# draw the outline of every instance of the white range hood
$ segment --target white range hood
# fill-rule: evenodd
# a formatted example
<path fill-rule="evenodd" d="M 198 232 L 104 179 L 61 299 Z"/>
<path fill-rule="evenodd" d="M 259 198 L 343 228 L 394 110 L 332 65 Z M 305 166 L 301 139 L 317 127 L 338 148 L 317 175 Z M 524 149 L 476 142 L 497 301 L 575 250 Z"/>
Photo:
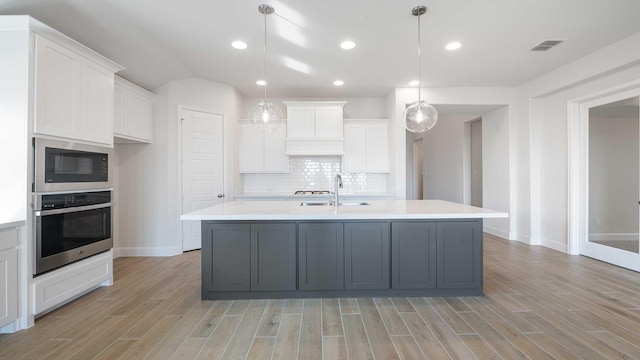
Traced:
<path fill-rule="evenodd" d="M 293 156 L 317 156 L 332 155 L 343 156 L 344 150 L 343 108 L 347 101 L 283 101 L 287 108 L 287 122 L 286 155 Z"/>

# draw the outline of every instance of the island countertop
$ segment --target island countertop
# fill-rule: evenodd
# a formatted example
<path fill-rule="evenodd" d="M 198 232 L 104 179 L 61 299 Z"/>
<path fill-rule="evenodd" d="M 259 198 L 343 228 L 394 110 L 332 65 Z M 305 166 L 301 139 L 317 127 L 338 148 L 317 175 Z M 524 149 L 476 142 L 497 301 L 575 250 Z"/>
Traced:
<path fill-rule="evenodd" d="M 344 205 L 337 208 L 333 206 L 301 206 L 300 201 L 232 201 L 195 211 L 181 216 L 181 220 L 205 220 L 228 221 L 257 220 L 359 220 L 392 219 L 468 219 L 491 218 L 508 218 L 508 213 L 441 200 L 374 200 L 366 202 L 370 205 Z"/>

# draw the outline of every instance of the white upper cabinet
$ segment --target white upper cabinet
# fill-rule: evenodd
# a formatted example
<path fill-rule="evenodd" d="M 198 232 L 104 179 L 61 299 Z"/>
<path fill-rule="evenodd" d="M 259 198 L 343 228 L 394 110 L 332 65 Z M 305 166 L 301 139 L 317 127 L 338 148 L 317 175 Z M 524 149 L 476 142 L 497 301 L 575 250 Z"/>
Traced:
<path fill-rule="evenodd" d="M 72 138 L 81 133 L 79 97 L 81 93 L 80 86 L 80 78 L 82 58 L 72 51 L 40 36 L 36 36 L 36 90 L 35 99 L 36 106 L 34 132 L 48 135 Z"/>
<path fill-rule="evenodd" d="M 365 172 L 367 165 L 367 147 L 366 124 L 345 124 L 344 128 L 345 142 L 345 153 L 343 159 L 343 172 Z"/>
<path fill-rule="evenodd" d="M 343 171 L 353 173 L 389 173 L 389 126 L 387 120 L 350 120 L 344 125 L 345 139 L 345 151 L 343 159 Z"/>
<path fill-rule="evenodd" d="M 148 143 L 152 142 L 153 132 L 153 116 L 154 94 L 117 76 L 115 77 L 114 120 L 114 136 L 117 142 L 139 142 Z"/>
<path fill-rule="evenodd" d="M 119 67 L 108 68 L 102 65 L 103 61 L 94 61 L 65 46 L 39 35 L 35 35 L 35 104 L 34 133 L 39 134 L 112 146 L 113 142 L 113 119 L 114 73 Z M 78 43 L 73 43 L 76 47 L 80 47 Z M 85 48 L 91 54 L 98 55 Z"/>
<path fill-rule="evenodd" d="M 284 101 L 287 108 L 287 149 L 286 151 L 288 155 L 341 155 L 344 153 L 343 142 L 343 108 L 346 101 Z"/>
<path fill-rule="evenodd" d="M 113 145 L 113 119 L 114 73 L 100 66 L 87 60 L 83 65 L 81 93 L 81 112 L 82 126 L 81 139 L 94 142 Z"/>
<path fill-rule="evenodd" d="M 289 161 L 287 156 L 285 155 L 286 145 L 285 141 L 286 129 L 284 125 L 277 126 L 273 131 L 264 132 L 250 124 L 240 124 L 240 138 L 239 144 L 240 158 L 240 173 L 285 173 L 289 172 Z"/>

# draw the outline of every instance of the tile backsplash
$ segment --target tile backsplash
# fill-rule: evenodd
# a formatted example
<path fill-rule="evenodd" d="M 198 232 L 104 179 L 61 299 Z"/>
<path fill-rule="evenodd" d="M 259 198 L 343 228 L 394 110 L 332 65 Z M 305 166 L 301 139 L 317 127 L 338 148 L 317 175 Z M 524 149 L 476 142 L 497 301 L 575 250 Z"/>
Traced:
<path fill-rule="evenodd" d="M 341 165 L 341 158 L 336 156 L 316 156 L 312 157 L 290 157 L 290 174 L 244 174 L 244 193 L 292 193 L 297 190 L 326 190 L 333 191 L 335 174 L 340 173 Z M 383 194 L 388 192 L 387 185 L 388 174 L 348 173 L 342 173 L 344 189 L 340 192 L 353 194 L 362 193 L 378 193 Z"/>

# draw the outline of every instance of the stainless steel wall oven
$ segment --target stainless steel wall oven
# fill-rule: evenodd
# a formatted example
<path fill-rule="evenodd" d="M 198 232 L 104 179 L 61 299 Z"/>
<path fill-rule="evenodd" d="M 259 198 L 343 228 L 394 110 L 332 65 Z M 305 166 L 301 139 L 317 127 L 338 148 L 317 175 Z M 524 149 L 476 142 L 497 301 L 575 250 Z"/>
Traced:
<path fill-rule="evenodd" d="M 92 192 L 53 194 L 37 194 L 35 201 L 35 256 L 34 275 L 38 275 L 68 264 L 111 249 L 113 245 L 112 234 L 112 212 L 111 191 L 96 191 Z"/>

